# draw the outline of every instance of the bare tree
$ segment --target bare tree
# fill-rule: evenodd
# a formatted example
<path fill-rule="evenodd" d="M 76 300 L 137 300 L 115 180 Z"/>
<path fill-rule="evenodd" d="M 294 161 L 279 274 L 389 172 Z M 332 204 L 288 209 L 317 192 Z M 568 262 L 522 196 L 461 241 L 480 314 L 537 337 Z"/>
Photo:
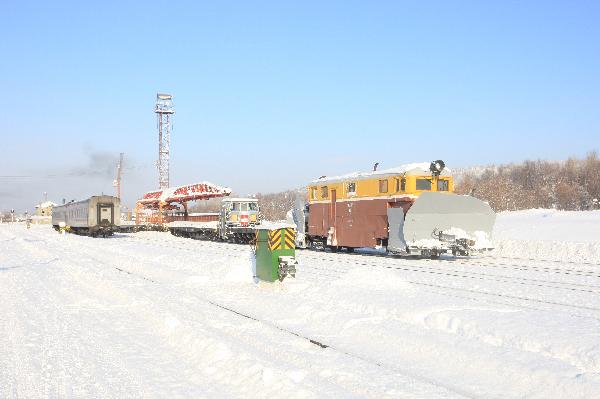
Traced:
<path fill-rule="evenodd" d="M 457 180 L 455 191 L 460 194 L 471 194 L 489 202 L 493 209 L 497 211 L 536 208 L 553 208 L 565 210 L 583 210 L 598 206 L 600 194 L 600 160 L 594 150 L 583 160 L 571 158 L 563 162 L 553 162 L 540 160 L 534 161 L 526 161 L 521 164 L 502 165 L 488 167 L 481 175 L 467 174 Z"/>

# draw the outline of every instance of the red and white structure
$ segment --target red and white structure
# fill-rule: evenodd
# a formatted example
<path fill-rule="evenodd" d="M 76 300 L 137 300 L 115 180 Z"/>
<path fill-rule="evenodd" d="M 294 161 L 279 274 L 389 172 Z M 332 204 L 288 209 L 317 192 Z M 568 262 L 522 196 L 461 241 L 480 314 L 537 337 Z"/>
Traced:
<path fill-rule="evenodd" d="M 198 183 L 152 191 L 145 193 L 142 198 L 137 201 L 136 208 L 136 224 L 154 224 L 161 225 L 171 221 L 166 211 L 177 210 L 182 206 L 187 217 L 187 204 L 189 201 L 204 200 L 229 196 L 232 192 L 231 188 L 219 186 L 209 182 Z"/>

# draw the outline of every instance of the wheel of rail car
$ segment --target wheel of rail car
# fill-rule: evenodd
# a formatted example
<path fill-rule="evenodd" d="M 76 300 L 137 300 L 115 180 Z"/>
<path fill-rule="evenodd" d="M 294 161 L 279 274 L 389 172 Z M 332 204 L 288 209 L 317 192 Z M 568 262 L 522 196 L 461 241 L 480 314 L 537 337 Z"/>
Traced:
<path fill-rule="evenodd" d="M 328 246 L 329 249 L 330 247 L 331 252 L 337 253 L 339 251 L 340 247 L 336 246 Z"/>

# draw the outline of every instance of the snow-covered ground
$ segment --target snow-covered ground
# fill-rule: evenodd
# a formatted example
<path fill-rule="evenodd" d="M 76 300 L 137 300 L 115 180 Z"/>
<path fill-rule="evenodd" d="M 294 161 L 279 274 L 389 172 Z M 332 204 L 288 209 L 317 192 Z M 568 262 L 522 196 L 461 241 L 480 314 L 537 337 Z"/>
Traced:
<path fill-rule="evenodd" d="M 482 258 L 429 260 L 399 259 L 370 255 L 298 251 L 298 278 L 274 284 L 254 283 L 251 270 L 251 249 L 247 246 L 190 240 L 156 232 L 123 234 L 104 240 L 57 233 L 47 226 L 0 225 L 0 398 L 256 398 L 600 398 L 600 212 L 572 213 L 534 210 L 499 214 L 495 236 L 498 249 Z"/>

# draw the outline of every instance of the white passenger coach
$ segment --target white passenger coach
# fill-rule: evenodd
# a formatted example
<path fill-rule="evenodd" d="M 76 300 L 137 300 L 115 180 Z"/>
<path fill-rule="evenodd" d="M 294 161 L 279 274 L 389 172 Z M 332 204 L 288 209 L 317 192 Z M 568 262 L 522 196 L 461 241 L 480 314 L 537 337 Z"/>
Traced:
<path fill-rule="evenodd" d="M 120 222 L 120 202 L 119 198 L 111 196 L 102 195 L 100 196 L 93 196 L 88 199 L 82 201 L 72 202 L 59 206 L 53 207 L 52 220 L 53 227 L 57 230 L 62 229 L 79 234 L 94 236 L 108 236 L 119 230 Z"/>

